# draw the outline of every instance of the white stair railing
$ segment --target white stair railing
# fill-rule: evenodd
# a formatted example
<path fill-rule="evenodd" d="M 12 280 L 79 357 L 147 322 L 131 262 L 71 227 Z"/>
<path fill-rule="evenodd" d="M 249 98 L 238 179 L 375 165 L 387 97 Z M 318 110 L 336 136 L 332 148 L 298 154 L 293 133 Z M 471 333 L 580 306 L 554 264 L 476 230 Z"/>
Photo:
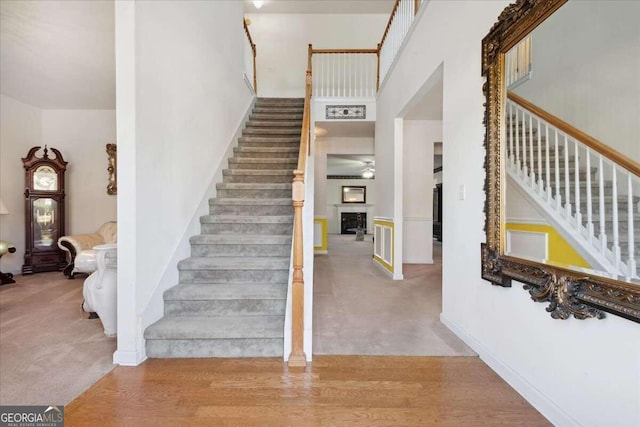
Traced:
<path fill-rule="evenodd" d="M 244 73 L 246 77 L 248 84 L 250 84 L 253 89 L 254 93 L 258 94 L 257 93 L 257 86 L 256 63 L 256 46 L 252 39 L 247 23 L 246 18 L 243 22 L 244 31 L 246 35 L 244 45 Z"/>
<path fill-rule="evenodd" d="M 598 263 L 612 275 L 634 278 L 639 278 L 636 257 L 640 256 L 640 188 L 640 164 L 625 157 L 585 134 L 513 94 L 509 93 L 506 105 L 507 173 L 533 197 L 555 221 L 561 225 Z"/>
<path fill-rule="evenodd" d="M 419 8 L 423 2 L 422 0 L 397 0 L 395 4 L 383 36 L 379 45 L 380 59 L 380 82 L 382 82 L 390 69 L 396 56 L 399 51 L 415 17 Z"/>
<path fill-rule="evenodd" d="M 375 97 L 377 90 L 377 49 L 343 49 L 339 50 L 323 49 L 312 49 L 313 83 L 313 97 L 322 97 L 353 98 Z"/>

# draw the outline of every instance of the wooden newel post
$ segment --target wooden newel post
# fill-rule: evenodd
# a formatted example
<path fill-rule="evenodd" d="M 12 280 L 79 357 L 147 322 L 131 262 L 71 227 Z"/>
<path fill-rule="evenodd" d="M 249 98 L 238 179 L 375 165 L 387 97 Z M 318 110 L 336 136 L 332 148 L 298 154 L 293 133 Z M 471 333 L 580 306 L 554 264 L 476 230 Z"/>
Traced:
<path fill-rule="evenodd" d="M 304 172 L 300 170 L 295 170 L 292 188 L 292 193 L 294 212 L 293 260 L 292 301 L 292 334 L 291 353 L 288 360 L 288 366 L 293 367 L 306 367 L 306 358 L 303 347 L 304 339 L 304 288 L 303 265 L 303 228 L 302 213 L 304 202 Z"/>
<path fill-rule="evenodd" d="M 256 45 L 254 44 L 252 45 L 253 57 L 253 79 L 254 91 L 257 96 L 257 76 L 256 57 L 257 54 L 256 49 Z"/>
<path fill-rule="evenodd" d="M 377 67 L 376 84 L 376 88 L 377 92 L 379 90 L 380 70 L 380 56 L 382 44 L 378 43 L 377 48 Z"/>

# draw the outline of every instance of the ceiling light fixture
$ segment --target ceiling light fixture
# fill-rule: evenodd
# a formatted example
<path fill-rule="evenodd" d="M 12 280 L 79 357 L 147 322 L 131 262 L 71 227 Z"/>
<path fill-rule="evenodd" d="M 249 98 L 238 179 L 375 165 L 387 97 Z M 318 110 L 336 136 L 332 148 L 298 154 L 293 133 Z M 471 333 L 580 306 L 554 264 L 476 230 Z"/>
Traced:
<path fill-rule="evenodd" d="M 259 9 L 263 6 L 264 2 L 264 0 L 253 0 L 253 3 L 256 8 Z"/>
<path fill-rule="evenodd" d="M 373 166 L 371 162 L 365 162 L 365 167 L 362 173 L 362 177 L 366 179 L 370 179 L 374 177 L 375 173 L 375 169 Z"/>

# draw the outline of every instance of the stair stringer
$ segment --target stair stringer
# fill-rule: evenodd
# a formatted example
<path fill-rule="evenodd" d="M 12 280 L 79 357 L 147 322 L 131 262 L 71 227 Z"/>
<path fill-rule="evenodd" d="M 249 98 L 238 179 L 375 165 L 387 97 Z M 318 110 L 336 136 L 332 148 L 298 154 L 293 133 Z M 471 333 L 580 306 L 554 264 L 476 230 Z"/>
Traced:
<path fill-rule="evenodd" d="M 621 270 L 613 265 L 605 255 L 599 253 L 597 249 L 600 245 L 600 239 L 594 235 L 592 242 L 589 242 L 587 229 L 581 225 L 576 229 L 569 224 L 567 218 L 563 216 L 558 212 L 554 210 L 546 203 L 540 203 L 539 198 L 544 197 L 526 184 L 523 177 L 515 173 L 507 167 L 507 179 L 522 196 L 534 206 L 539 213 L 544 216 L 552 227 L 558 231 L 561 235 L 591 266 L 593 270 L 598 270 L 599 274 L 616 278 L 618 276 L 607 272 L 614 271 L 619 271 Z M 573 214 L 570 219 L 575 222 Z"/>
<path fill-rule="evenodd" d="M 198 204 L 192 209 L 193 215 L 183 231 L 181 239 L 174 248 L 173 254 L 164 271 L 147 305 L 142 311 L 140 317 L 141 323 L 139 328 L 141 340 L 141 349 L 143 360 L 147 358 L 144 331 L 151 325 L 163 317 L 165 305 L 163 296 L 164 292 L 177 284 L 179 271 L 176 267 L 179 261 L 189 257 L 191 250 L 190 238 L 201 231 L 200 217 L 209 210 L 209 200 L 217 195 L 216 183 L 221 182 L 223 170 L 227 168 L 228 159 L 234 155 L 234 148 L 238 146 L 239 139 L 258 98 L 254 95 L 249 104 L 243 116 L 237 124 L 235 133 L 230 136 L 229 144 L 225 153 L 220 159 L 218 167 L 213 171 L 207 184 L 202 191 L 202 196 Z"/>

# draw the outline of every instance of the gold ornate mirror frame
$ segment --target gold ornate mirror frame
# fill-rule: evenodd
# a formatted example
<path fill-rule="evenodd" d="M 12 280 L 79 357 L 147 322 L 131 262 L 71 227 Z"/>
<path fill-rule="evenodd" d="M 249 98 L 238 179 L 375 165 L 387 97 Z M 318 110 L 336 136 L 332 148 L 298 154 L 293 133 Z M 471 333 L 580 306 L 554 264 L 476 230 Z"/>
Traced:
<path fill-rule="evenodd" d="M 106 151 L 108 155 L 108 179 L 107 194 L 112 195 L 117 195 L 117 148 L 116 144 L 109 143 L 111 144 L 106 144 Z"/>
<path fill-rule="evenodd" d="M 504 255 L 504 240 L 505 218 L 504 206 L 505 194 L 505 168 L 502 161 L 504 153 L 505 117 L 504 109 L 506 93 L 503 85 L 505 53 L 568 0 L 518 0 L 504 10 L 482 43 L 482 74 L 486 79 L 483 89 L 486 98 L 484 123 L 486 128 L 485 139 L 486 154 L 485 161 L 486 176 L 485 181 L 485 222 L 486 242 L 481 246 L 482 268 L 482 278 L 497 286 L 510 287 L 513 279 L 524 284 L 524 289 L 528 291 L 533 301 L 547 303 L 547 310 L 554 319 L 567 319 L 572 316 L 577 319 L 604 318 L 608 312 L 640 323 L 640 286 L 605 278 L 587 275 L 578 272 Z"/>

